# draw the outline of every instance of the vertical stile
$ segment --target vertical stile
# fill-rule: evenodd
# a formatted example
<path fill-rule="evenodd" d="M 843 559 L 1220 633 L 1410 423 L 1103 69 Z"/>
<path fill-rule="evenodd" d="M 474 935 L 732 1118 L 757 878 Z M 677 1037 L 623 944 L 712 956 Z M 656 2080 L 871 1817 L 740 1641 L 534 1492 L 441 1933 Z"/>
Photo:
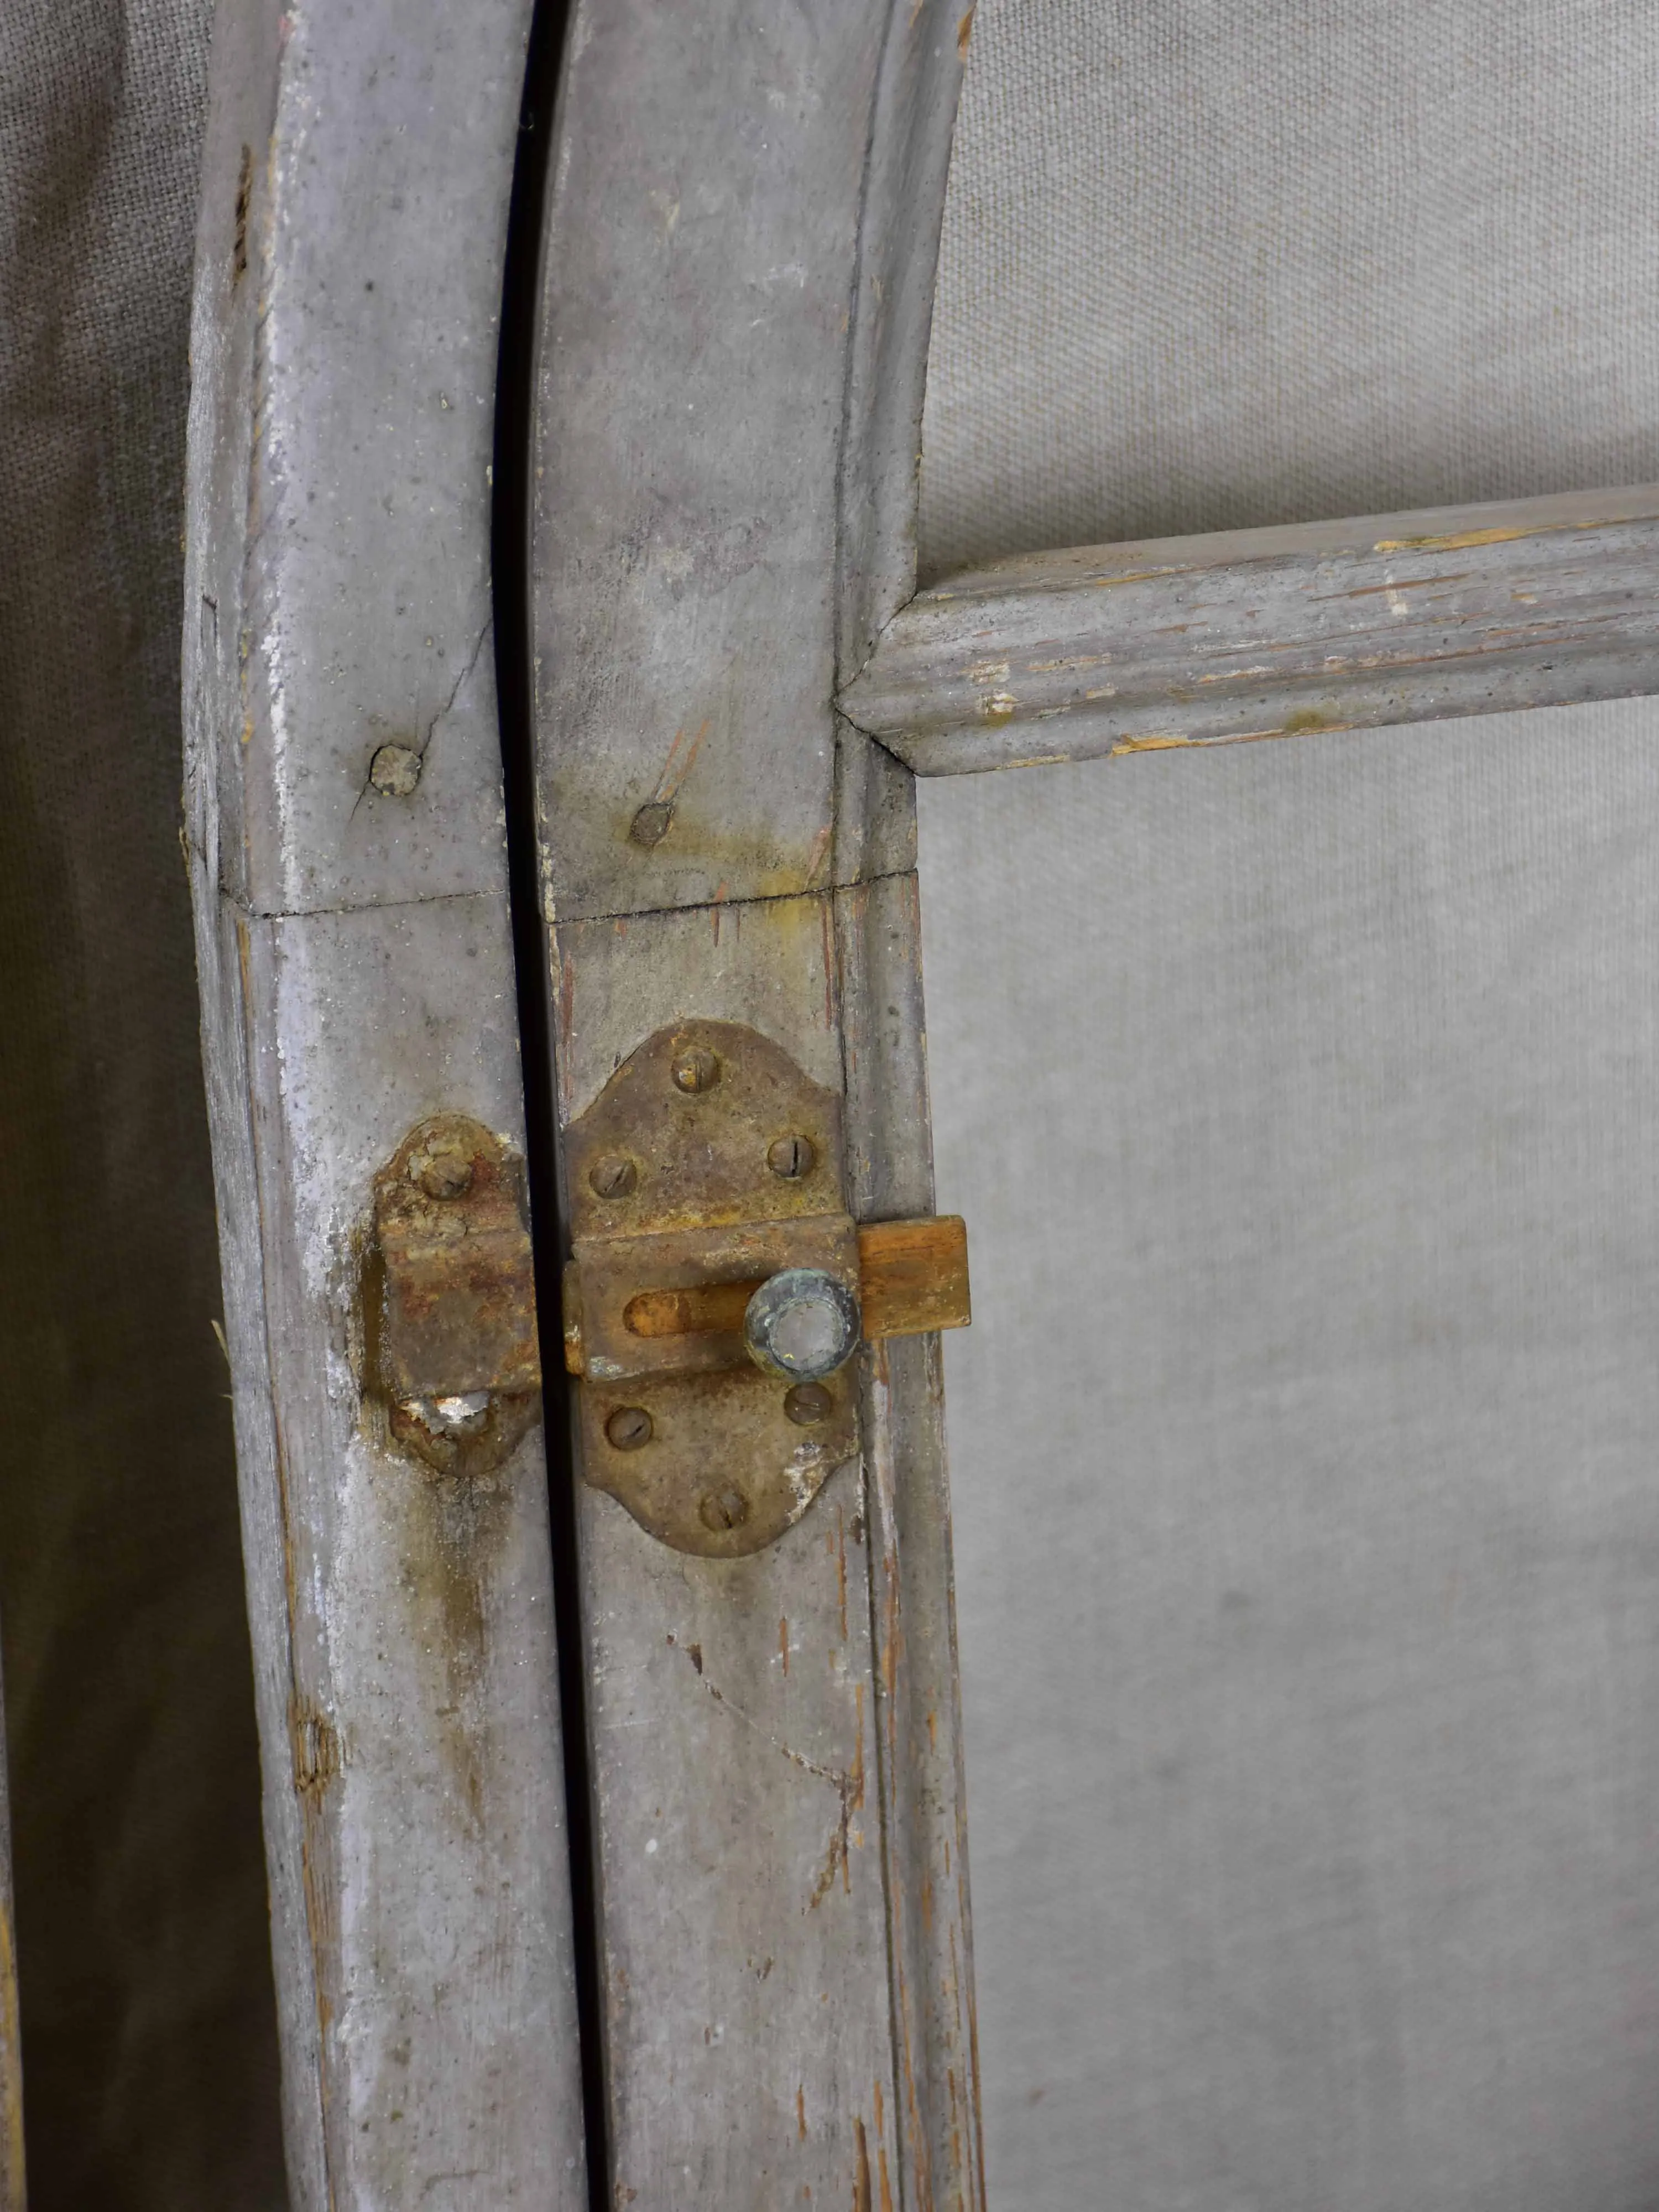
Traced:
<path fill-rule="evenodd" d="M 465 1115 L 514 1153 L 525 1141 L 491 641 L 489 488 L 502 262 L 528 23 L 527 0 L 343 0 L 321 11 L 223 0 L 216 23 L 192 339 L 185 646 L 188 828 L 262 1751 L 290 2184 L 296 2212 L 426 2206 L 571 2211 L 585 2203 L 544 1463 L 538 1428 L 488 1470 L 443 1472 L 401 1448 L 374 1396 L 376 1297 L 369 1260 L 376 1177 L 429 1116 Z"/>
<path fill-rule="evenodd" d="M 545 244 L 533 550 L 537 781 L 559 1120 L 567 1127 L 653 1031 L 686 1018 L 750 1024 L 847 1102 L 847 1187 L 862 1218 L 926 1210 L 931 1198 L 909 774 L 834 715 L 832 696 L 914 586 L 917 447 L 933 271 L 968 17 L 933 0 L 841 0 L 816 14 L 773 0 L 667 12 L 639 0 L 579 0 L 570 36 Z M 770 1549 L 714 1561 L 665 1549 L 606 1494 L 578 1486 L 608 2101 L 617 2202 L 649 2206 L 805 2202 L 965 2209 L 981 2201 L 948 1532 L 936 1343 L 921 1338 L 864 1354 L 864 1449 Z"/>

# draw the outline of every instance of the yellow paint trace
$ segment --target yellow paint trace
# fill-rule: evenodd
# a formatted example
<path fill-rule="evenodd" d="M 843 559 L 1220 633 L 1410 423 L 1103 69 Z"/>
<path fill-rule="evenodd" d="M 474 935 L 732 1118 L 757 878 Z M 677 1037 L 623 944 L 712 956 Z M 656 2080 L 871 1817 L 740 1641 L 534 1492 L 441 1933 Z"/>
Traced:
<path fill-rule="evenodd" d="M 1458 550 L 1516 540 L 1547 533 L 1555 526 L 1489 528 L 1441 536 L 1428 536 L 1378 542 L 1372 547 L 1375 553 L 1384 554 L 1419 550 Z"/>

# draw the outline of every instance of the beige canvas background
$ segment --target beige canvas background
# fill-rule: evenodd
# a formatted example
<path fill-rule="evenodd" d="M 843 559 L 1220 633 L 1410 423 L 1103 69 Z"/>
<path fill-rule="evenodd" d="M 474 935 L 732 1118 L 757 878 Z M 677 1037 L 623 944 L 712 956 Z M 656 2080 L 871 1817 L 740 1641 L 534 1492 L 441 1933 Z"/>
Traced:
<path fill-rule="evenodd" d="M 940 1203 L 970 1217 L 976 1320 L 946 1347 L 988 2166 L 997 2212 L 1646 2212 L 1659 2201 L 1659 709 L 1635 704 L 945 781 L 921 787 L 923 907 Z M 930 575 L 1005 550 L 1659 477 L 1658 17 L 1607 0 L 980 0 L 952 177 L 926 424 L 923 558 Z"/>
<path fill-rule="evenodd" d="M 205 0 L 8 0 L 0 9 L 0 1592 L 15 1851 L 31 2206 L 38 2212 L 263 2212 L 283 2203 L 256 1755 L 225 1367 L 210 1328 L 221 1310 L 187 892 L 179 841 L 180 544 L 189 277 L 209 9 Z"/>

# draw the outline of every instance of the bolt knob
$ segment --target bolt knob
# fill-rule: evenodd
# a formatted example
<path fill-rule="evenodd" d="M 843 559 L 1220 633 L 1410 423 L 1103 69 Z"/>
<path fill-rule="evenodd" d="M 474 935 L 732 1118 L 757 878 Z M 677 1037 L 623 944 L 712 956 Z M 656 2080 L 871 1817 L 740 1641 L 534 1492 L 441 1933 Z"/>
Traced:
<path fill-rule="evenodd" d="M 763 1370 L 793 1382 L 817 1382 L 843 1364 L 860 1340 L 860 1319 L 857 1297 L 844 1283 L 823 1270 L 803 1267 L 781 1270 L 760 1285 L 750 1297 L 745 1313 L 744 1333 L 748 1353 Z"/>

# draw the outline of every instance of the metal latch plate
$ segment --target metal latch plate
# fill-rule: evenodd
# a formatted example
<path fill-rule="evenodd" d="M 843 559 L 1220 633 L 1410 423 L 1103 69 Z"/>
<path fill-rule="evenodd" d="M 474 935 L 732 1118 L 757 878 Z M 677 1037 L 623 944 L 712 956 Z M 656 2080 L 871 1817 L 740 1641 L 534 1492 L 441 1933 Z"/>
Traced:
<path fill-rule="evenodd" d="M 412 1129 L 374 1181 L 373 1240 L 363 1299 L 370 1395 L 385 1402 L 391 1434 L 406 1450 L 444 1473 L 481 1474 L 501 1461 L 538 1415 L 541 1376 L 523 1158 L 470 1116 L 445 1113 Z"/>
<path fill-rule="evenodd" d="M 647 1039 L 566 1133 L 574 1253 L 563 1283 L 566 1366 L 577 1377 L 585 1479 L 613 1496 L 652 1534 L 675 1548 L 709 1557 L 740 1557 L 773 1542 L 805 1512 L 829 1474 L 860 1451 L 859 1402 L 852 1353 L 860 1341 L 968 1324 L 966 1231 L 956 1218 L 854 1224 L 842 1194 L 840 1098 L 809 1079 L 770 1039 L 739 1024 L 690 1020 Z"/>
<path fill-rule="evenodd" d="M 854 1367 L 803 1387 L 762 1372 L 746 1355 L 741 1331 L 744 1306 L 757 1282 L 790 1267 L 817 1267 L 858 1291 L 858 1241 L 842 1189 L 840 1102 L 768 1038 L 740 1024 L 694 1020 L 657 1033 L 631 1054 L 567 1134 L 566 1160 L 574 1259 L 566 1278 L 567 1364 L 579 1376 L 583 1473 L 664 1543 L 701 1556 L 739 1557 L 773 1543 L 805 1510 L 831 1471 L 860 1449 Z"/>

